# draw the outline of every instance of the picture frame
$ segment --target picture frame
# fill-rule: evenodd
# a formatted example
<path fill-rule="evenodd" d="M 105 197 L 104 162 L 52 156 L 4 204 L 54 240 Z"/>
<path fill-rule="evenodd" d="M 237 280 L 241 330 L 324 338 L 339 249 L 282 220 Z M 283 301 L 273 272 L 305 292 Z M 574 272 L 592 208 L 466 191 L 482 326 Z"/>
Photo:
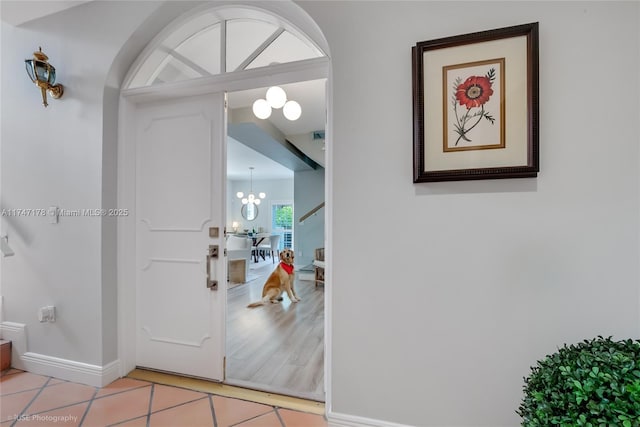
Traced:
<path fill-rule="evenodd" d="M 423 182 L 536 177 L 539 171 L 539 62 L 538 22 L 521 25 L 419 42 L 412 49 L 413 121 L 413 183 Z"/>

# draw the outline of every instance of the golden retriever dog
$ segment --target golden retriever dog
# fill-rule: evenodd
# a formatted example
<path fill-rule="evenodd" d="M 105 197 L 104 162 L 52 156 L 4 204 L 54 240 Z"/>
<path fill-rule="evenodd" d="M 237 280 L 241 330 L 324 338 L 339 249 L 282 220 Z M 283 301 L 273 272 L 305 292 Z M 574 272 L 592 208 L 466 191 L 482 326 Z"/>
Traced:
<path fill-rule="evenodd" d="M 276 268 L 268 278 L 264 285 L 262 295 L 262 300 L 257 302 L 251 303 L 246 307 L 251 308 L 261 306 L 268 302 L 276 303 L 283 300 L 282 294 L 285 290 L 290 300 L 295 303 L 301 300 L 294 291 L 294 273 L 293 271 L 294 251 L 289 248 L 285 248 L 280 254 L 280 262 Z"/>

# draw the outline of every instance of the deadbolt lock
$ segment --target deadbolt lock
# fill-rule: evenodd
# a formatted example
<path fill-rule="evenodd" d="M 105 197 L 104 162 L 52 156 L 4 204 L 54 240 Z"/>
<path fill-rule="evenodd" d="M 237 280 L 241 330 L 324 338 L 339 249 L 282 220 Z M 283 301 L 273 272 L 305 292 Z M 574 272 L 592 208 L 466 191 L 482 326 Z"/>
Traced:
<path fill-rule="evenodd" d="M 219 254 L 219 246 L 217 245 L 209 245 L 208 250 L 208 256 L 211 258 L 218 258 Z"/>

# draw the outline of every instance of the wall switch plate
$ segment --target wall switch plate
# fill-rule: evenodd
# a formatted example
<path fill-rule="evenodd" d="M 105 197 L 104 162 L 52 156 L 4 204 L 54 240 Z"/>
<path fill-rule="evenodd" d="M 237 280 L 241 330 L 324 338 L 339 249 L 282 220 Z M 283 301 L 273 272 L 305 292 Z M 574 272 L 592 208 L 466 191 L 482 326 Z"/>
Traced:
<path fill-rule="evenodd" d="M 0 236 L 0 250 L 3 256 L 6 257 L 12 256 L 16 253 L 12 250 L 8 243 L 8 237 L 5 233 L 5 235 Z"/>
<path fill-rule="evenodd" d="M 41 307 L 38 311 L 38 320 L 42 323 L 47 322 L 51 322 L 51 323 L 55 322 L 55 306 L 44 306 L 46 307 Z"/>
<path fill-rule="evenodd" d="M 47 211 L 47 214 L 49 218 L 49 223 L 53 224 L 57 224 L 59 221 L 59 208 L 55 206 L 50 206 Z"/>

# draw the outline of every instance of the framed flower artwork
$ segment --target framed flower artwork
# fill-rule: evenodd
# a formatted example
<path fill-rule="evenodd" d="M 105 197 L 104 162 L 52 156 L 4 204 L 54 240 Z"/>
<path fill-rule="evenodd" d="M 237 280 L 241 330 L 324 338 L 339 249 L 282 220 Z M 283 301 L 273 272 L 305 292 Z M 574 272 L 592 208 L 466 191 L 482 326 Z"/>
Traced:
<path fill-rule="evenodd" d="M 419 182 L 536 177 L 539 169 L 538 101 L 538 23 L 532 23 L 517 26 L 419 42 L 412 49 L 414 146 L 414 182 Z"/>

